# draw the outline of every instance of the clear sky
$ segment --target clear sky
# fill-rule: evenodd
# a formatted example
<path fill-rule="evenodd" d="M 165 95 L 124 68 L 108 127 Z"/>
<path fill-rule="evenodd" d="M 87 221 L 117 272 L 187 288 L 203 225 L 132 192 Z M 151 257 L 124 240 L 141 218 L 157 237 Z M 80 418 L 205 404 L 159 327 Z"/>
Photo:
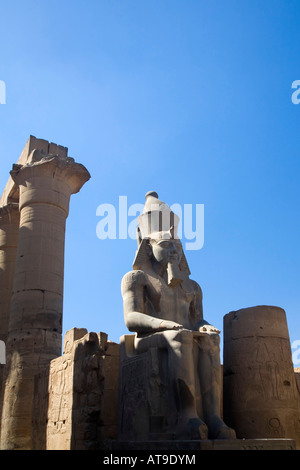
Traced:
<path fill-rule="evenodd" d="M 233 310 L 261 304 L 276 305 L 285 309 L 292 343 L 300 340 L 299 310 L 300 306 L 299 273 L 300 207 L 299 180 L 300 158 L 300 106 L 292 103 L 292 83 L 300 78 L 300 0 L 58 0 L 2 0 L 0 34 L 0 79 L 6 84 L 6 104 L 0 104 L 0 184 L 4 188 L 12 164 L 16 162 L 29 136 L 33 135 L 69 147 L 69 154 L 89 170 L 92 179 L 71 200 L 66 236 L 63 332 L 75 326 L 108 333 L 110 339 L 115 342 L 127 331 L 124 323 L 120 285 L 122 276 L 131 269 L 137 242 L 131 239 L 99 239 L 95 231 L 100 218 L 96 215 L 97 207 L 105 203 L 114 205 L 118 216 L 119 196 L 126 196 L 128 205 L 143 203 L 146 191 L 155 190 L 166 204 L 204 204 L 204 244 L 202 249 L 186 251 L 192 277 L 201 285 L 204 296 L 204 317 L 222 330 L 224 315 Z"/>

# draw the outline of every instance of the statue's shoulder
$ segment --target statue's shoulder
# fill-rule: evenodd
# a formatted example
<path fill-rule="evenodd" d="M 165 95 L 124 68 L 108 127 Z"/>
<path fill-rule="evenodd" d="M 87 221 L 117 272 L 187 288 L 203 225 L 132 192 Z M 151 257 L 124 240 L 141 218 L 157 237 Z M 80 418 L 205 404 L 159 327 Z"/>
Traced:
<path fill-rule="evenodd" d="M 195 280 L 189 279 L 188 278 L 187 283 L 188 288 L 194 292 L 194 294 L 201 296 L 202 296 L 202 290 L 200 286 Z"/>
<path fill-rule="evenodd" d="M 132 270 L 127 273 L 123 276 L 121 284 L 122 290 L 135 287 L 136 286 L 141 285 L 145 285 L 147 282 L 146 276 L 144 272 L 140 270 Z"/>

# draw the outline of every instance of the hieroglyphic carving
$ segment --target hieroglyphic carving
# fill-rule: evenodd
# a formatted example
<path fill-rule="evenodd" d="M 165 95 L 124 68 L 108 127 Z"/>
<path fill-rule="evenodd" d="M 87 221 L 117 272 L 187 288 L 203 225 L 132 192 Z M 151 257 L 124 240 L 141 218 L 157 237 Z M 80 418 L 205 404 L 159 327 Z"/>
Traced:
<path fill-rule="evenodd" d="M 285 312 L 278 307 L 264 306 L 260 306 L 229 313 L 224 318 L 224 415 L 230 424 L 236 428 L 238 437 L 249 438 L 261 437 L 268 438 L 294 438 L 300 447 L 300 436 L 298 423 L 300 418 L 300 403 L 292 361 L 291 350 Z"/>
<path fill-rule="evenodd" d="M 117 426 L 117 409 L 118 387 L 119 346 L 107 340 L 107 336 L 103 333 L 89 333 L 84 329 L 73 329 L 66 333 L 64 344 L 64 355 L 51 362 L 49 377 L 49 398 L 47 436 L 47 449 L 73 450 L 102 449 L 105 439 L 116 438 Z"/>

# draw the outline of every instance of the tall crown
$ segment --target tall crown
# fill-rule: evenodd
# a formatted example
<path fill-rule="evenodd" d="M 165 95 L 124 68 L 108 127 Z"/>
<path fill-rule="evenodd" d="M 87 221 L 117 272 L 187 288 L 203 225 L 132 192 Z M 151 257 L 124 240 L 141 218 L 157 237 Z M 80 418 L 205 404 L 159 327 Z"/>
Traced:
<path fill-rule="evenodd" d="M 177 233 L 179 221 L 179 217 L 173 212 L 171 210 L 167 204 L 166 204 L 158 198 L 158 194 L 154 191 L 149 191 L 145 196 L 146 202 L 142 213 L 138 218 L 138 244 L 145 238 L 163 238 L 167 239 L 172 238 L 178 238 Z"/>
<path fill-rule="evenodd" d="M 156 240 L 163 239 L 178 239 L 177 232 L 180 218 L 171 210 L 169 206 L 162 201 L 158 199 L 158 194 L 154 191 L 149 191 L 145 196 L 146 202 L 142 214 L 138 217 L 137 238 L 138 248 L 133 265 L 133 269 L 142 269 L 148 258 L 146 247 L 147 239 L 152 238 Z M 179 267 L 181 271 L 188 275 L 191 273 L 185 256 L 183 252 Z"/>

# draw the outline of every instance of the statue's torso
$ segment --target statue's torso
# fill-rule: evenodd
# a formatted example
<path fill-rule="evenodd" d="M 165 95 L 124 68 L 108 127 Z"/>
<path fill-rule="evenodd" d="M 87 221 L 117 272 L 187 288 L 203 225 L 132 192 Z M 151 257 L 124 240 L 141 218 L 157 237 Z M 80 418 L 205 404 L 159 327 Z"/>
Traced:
<path fill-rule="evenodd" d="M 145 273 L 144 299 L 145 313 L 151 316 L 159 318 L 163 320 L 170 320 L 182 324 L 185 328 L 190 328 L 190 307 L 195 295 L 194 286 L 191 280 L 187 279 L 177 287 L 169 287 L 164 279 L 153 273 L 154 274 Z"/>

